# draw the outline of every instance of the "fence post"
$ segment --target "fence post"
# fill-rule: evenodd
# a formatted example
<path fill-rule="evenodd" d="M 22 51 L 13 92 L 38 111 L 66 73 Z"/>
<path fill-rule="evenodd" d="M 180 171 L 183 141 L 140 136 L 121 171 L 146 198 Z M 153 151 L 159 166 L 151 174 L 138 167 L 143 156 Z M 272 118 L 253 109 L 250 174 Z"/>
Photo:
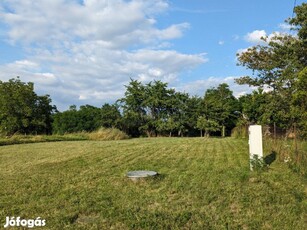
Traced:
<path fill-rule="evenodd" d="M 276 123 L 274 121 L 274 145 L 276 142 Z"/>
<path fill-rule="evenodd" d="M 250 169 L 253 170 L 252 163 L 252 162 L 255 158 L 255 155 L 258 159 L 262 159 L 263 157 L 262 137 L 262 129 L 261 125 L 250 125 L 249 128 L 249 145 L 250 163 Z"/>

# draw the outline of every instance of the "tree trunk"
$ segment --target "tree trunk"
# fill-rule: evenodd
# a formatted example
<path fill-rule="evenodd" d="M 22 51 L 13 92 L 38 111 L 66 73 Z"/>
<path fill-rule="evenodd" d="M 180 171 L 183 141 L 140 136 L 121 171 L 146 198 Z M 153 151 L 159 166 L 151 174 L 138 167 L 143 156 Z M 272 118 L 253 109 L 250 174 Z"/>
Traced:
<path fill-rule="evenodd" d="M 222 129 L 222 137 L 225 137 L 225 126 L 223 124 Z"/>

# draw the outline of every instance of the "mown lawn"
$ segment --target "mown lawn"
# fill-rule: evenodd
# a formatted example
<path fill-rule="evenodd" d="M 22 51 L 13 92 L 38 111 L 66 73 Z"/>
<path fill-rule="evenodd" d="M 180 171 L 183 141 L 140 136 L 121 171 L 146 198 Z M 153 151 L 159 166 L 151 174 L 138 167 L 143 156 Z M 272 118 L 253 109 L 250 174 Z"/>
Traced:
<path fill-rule="evenodd" d="M 249 171 L 248 147 L 247 141 L 230 138 L 221 139 L 217 138 L 204 139 L 198 138 L 150 138 L 118 141 L 82 141 L 42 143 L 2 146 L 0 148 L 0 229 L 4 226 L 6 216 L 19 216 L 25 219 L 33 219 L 39 216 L 47 221 L 45 229 L 306 229 L 306 213 L 307 209 L 306 192 L 306 181 L 298 174 L 292 172 L 285 163 L 274 162 L 268 171 L 258 173 Z M 155 179 L 150 179 L 134 182 L 124 177 L 128 170 L 155 170 L 161 174 Z"/>

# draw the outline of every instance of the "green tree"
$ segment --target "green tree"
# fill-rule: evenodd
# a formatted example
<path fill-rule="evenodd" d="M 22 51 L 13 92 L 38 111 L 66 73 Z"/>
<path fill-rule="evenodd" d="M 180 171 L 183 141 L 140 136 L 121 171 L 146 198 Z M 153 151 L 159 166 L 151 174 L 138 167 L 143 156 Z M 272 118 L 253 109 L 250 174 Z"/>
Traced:
<path fill-rule="evenodd" d="M 294 114 L 295 118 L 298 122 L 298 126 L 301 130 L 301 132 L 302 136 L 307 137 L 307 67 L 306 67 L 299 73 L 298 77 L 298 81 L 296 83 L 296 89 L 297 89 L 293 94 L 292 101 L 292 105 L 291 110 L 292 108 L 292 114 Z"/>
<path fill-rule="evenodd" d="M 106 103 L 102 106 L 101 111 L 101 126 L 108 128 L 120 128 L 121 124 L 120 125 L 121 119 L 121 115 L 117 105 L 111 105 L 107 103 Z"/>
<path fill-rule="evenodd" d="M 98 108 L 94 106 L 88 105 L 82 105 L 78 111 L 77 112 L 78 121 L 77 122 L 77 131 L 84 131 L 91 132 L 98 129 L 101 125 L 101 110 Z"/>
<path fill-rule="evenodd" d="M 203 111 L 208 120 L 216 120 L 221 128 L 221 134 L 224 138 L 227 130 L 229 134 L 231 130 L 235 125 L 239 114 L 235 112 L 239 110 L 239 106 L 237 100 L 233 95 L 229 87 L 226 83 L 222 83 L 216 88 L 212 88 L 207 90 L 204 97 Z"/>
<path fill-rule="evenodd" d="M 293 98 L 300 89 L 299 85 L 304 83 L 298 78 L 301 72 L 304 76 L 303 71 L 307 64 L 307 39 L 306 35 L 307 27 L 306 22 L 307 8 L 307 4 L 303 3 L 301 6 L 297 6 L 295 9 L 296 16 L 288 21 L 298 32 L 298 36 L 286 35 L 276 35 L 272 38 L 262 38 L 267 43 L 251 47 L 245 52 L 238 54 L 238 58 L 239 64 L 249 69 L 253 70 L 253 75 L 242 77 L 236 80 L 238 84 L 247 84 L 252 86 L 256 86 L 260 88 L 267 88 L 271 89 L 269 102 L 266 106 L 269 110 L 274 112 L 270 119 L 271 122 L 278 122 L 279 126 L 290 127 L 294 123 L 301 123 L 302 116 L 298 116 L 298 113 L 304 113 L 304 111 L 299 111 L 295 108 L 295 104 Z"/>
<path fill-rule="evenodd" d="M 185 126 L 189 133 L 189 135 L 193 136 L 198 135 L 197 122 L 198 117 L 200 117 L 203 113 L 204 115 L 204 105 L 202 97 L 194 96 L 192 97 L 188 97 L 185 103 L 186 106 L 185 111 L 184 122 L 185 120 Z"/>
<path fill-rule="evenodd" d="M 123 125 L 123 129 L 129 136 L 135 137 L 141 135 L 141 127 L 146 124 L 146 111 L 144 107 L 145 93 L 145 86 L 140 82 L 136 80 L 131 79 L 129 83 L 126 87 L 125 97 L 118 100 L 118 104 L 119 103 L 123 111 L 123 116 L 122 121 Z"/>
<path fill-rule="evenodd" d="M 53 133 L 60 134 L 71 133 L 78 132 L 78 121 L 79 123 L 78 113 L 75 105 L 71 106 L 70 106 L 69 110 L 61 112 L 54 114 L 53 119 L 53 125 L 52 123 L 53 129 Z"/>
<path fill-rule="evenodd" d="M 43 96 L 37 96 L 34 90 L 34 84 L 30 82 L 26 83 L 22 82 L 17 76 L 17 79 L 11 79 L 7 82 L 0 81 L 0 132 L 5 135 L 12 135 L 17 132 L 26 134 L 47 133 L 51 133 L 51 121 L 52 123 L 51 115 L 56 108 L 50 105 L 51 101 L 49 95 Z"/>
<path fill-rule="evenodd" d="M 262 90 L 263 89 L 259 89 L 254 91 L 250 94 L 244 95 L 239 98 L 239 102 L 241 107 L 241 111 L 243 115 L 243 117 L 248 123 L 252 123 L 267 124 L 267 121 L 265 121 L 265 117 L 269 117 L 271 114 L 271 112 L 267 110 L 267 105 L 269 102 L 269 95 Z M 265 113 L 268 111 L 269 115 Z"/>
<path fill-rule="evenodd" d="M 33 118 L 32 123 L 32 130 L 38 133 L 52 134 L 52 124 L 53 120 L 52 116 L 57 110 L 56 106 L 52 105 L 51 106 L 52 101 L 49 95 L 44 95 L 46 96 L 37 96 L 36 105 L 34 108 Z"/>
<path fill-rule="evenodd" d="M 209 137 L 211 132 L 215 132 L 219 130 L 220 128 L 219 123 L 213 120 L 210 120 L 203 116 L 199 116 L 201 117 L 198 117 L 196 126 L 201 132 L 201 138 L 203 135 L 203 129 L 205 132 L 205 137 Z"/>
<path fill-rule="evenodd" d="M 177 135 L 179 136 L 183 136 L 188 130 L 189 129 L 188 124 L 188 107 L 189 95 L 186 93 L 177 92 L 173 91 L 170 91 L 169 97 L 167 101 L 166 112 L 168 119 L 167 121 L 168 123 L 167 127 L 172 127 L 172 132 L 173 132 L 177 131 Z"/>
<path fill-rule="evenodd" d="M 145 100 L 143 101 L 143 105 L 146 112 L 146 124 L 141 128 L 145 130 L 148 136 L 154 136 L 158 135 L 159 130 L 162 131 L 160 127 L 167 127 L 167 125 L 161 125 L 161 123 L 167 122 L 171 116 L 173 106 L 172 102 L 176 99 L 175 90 L 167 88 L 167 84 L 160 81 L 155 81 L 153 82 L 149 82 L 145 87 Z M 175 102 L 178 103 L 178 101 Z"/>
<path fill-rule="evenodd" d="M 68 110 L 63 112 L 59 112 L 54 115 L 53 129 L 54 133 L 62 134 L 66 133 L 83 132 L 81 131 L 91 132 L 98 129 L 101 125 L 101 111 L 99 108 L 89 105 L 82 105 L 78 111 L 76 105 L 71 105 Z"/>

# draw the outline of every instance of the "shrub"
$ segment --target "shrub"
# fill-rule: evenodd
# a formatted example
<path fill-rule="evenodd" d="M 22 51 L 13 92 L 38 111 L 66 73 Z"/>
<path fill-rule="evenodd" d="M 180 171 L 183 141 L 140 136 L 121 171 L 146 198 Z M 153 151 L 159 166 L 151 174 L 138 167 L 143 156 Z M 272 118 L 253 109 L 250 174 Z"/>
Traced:
<path fill-rule="evenodd" d="M 100 128 L 99 130 L 89 133 L 88 134 L 89 139 L 92 140 L 120 140 L 127 139 L 130 137 L 125 133 L 115 128 Z"/>

